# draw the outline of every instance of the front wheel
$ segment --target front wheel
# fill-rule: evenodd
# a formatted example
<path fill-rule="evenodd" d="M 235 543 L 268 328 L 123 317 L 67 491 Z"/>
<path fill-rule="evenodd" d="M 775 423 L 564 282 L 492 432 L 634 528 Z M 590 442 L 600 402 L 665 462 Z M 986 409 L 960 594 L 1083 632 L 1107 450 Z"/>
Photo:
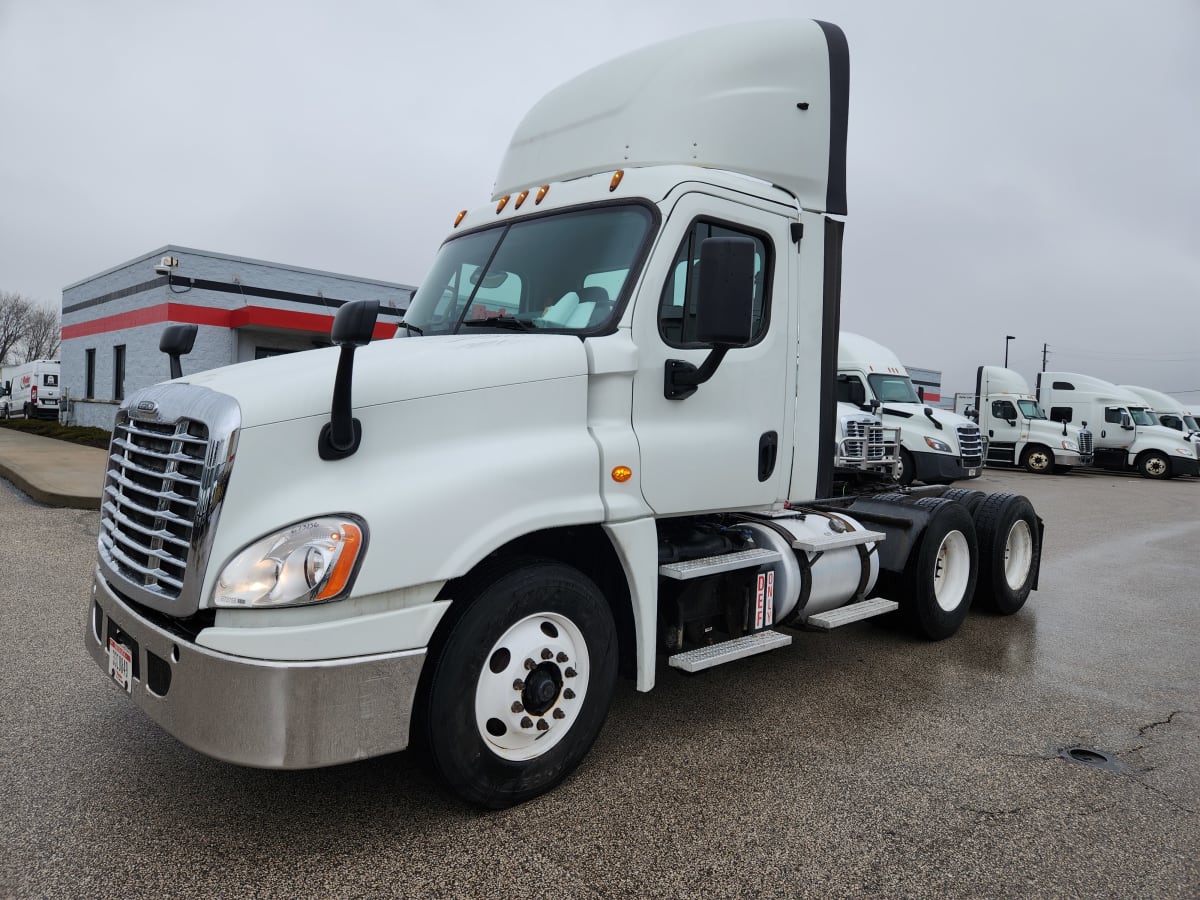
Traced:
<path fill-rule="evenodd" d="M 433 766 L 451 789 L 471 804 L 497 809 L 520 803 L 551 789 L 578 766 L 597 736 L 609 709 L 617 668 L 618 647 L 612 611 L 594 583 L 574 568 L 552 562 L 531 560 L 464 584 L 464 592 L 454 594 L 449 614 L 456 615 L 433 654 L 430 680 L 419 702 L 418 719 Z"/>
<path fill-rule="evenodd" d="M 1137 461 L 1138 472 L 1144 477 L 1157 480 L 1165 479 L 1170 477 L 1170 462 L 1166 455 L 1157 451 L 1147 451 L 1140 456 Z"/>
<path fill-rule="evenodd" d="M 906 486 L 911 485 L 915 477 L 915 464 L 912 455 L 905 449 L 901 448 L 899 453 L 898 462 L 895 472 L 895 481 L 902 486 Z"/>
<path fill-rule="evenodd" d="M 1027 471 L 1036 474 L 1048 474 L 1054 470 L 1054 457 L 1052 451 L 1041 445 L 1031 445 L 1024 453 L 1022 463 Z"/>

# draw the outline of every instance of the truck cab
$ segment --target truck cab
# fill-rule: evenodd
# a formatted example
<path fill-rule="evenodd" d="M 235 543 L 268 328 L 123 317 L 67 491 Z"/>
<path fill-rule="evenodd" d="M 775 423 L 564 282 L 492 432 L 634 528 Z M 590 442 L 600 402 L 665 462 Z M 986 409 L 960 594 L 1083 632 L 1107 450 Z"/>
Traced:
<path fill-rule="evenodd" d="M 993 366 L 980 366 L 977 371 L 975 403 L 979 426 L 986 437 L 988 465 L 1004 465 L 1021 466 L 1031 473 L 1042 474 L 1051 472 L 1064 473 L 1078 466 L 1090 466 L 1093 461 L 1093 440 L 1091 432 L 1081 425 L 1050 421 L 1021 375 L 1010 369 Z"/>
<path fill-rule="evenodd" d="M 903 365 L 891 350 L 863 336 L 843 331 L 839 335 L 837 387 L 839 402 L 859 401 L 880 412 L 883 423 L 900 429 L 901 449 L 896 481 L 903 485 L 914 483 L 943 484 L 980 477 L 984 463 L 984 449 L 979 425 L 951 411 L 932 409 L 924 404 Z"/>
<path fill-rule="evenodd" d="M 1181 401 L 1160 391 L 1143 387 L 1128 385 L 1119 386 L 1137 395 L 1149 406 L 1160 424 L 1181 434 L 1195 445 L 1200 443 L 1200 423 L 1197 418 Z"/>
<path fill-rule="evenodd" d="M 1041 372 L 1037 380 L 1037 399 L 1052 421 L 1066 424 L 1091 422 L 1094 435 L 1094 464 L 1098 467 L 1118 471 L 1134 471 L 1151 480 L 1198 474 L 1196 446 L 1180 433 L 1160 424 L 1141 396 L 1107 381 L 1080 373 L 1062 372 Z"/>

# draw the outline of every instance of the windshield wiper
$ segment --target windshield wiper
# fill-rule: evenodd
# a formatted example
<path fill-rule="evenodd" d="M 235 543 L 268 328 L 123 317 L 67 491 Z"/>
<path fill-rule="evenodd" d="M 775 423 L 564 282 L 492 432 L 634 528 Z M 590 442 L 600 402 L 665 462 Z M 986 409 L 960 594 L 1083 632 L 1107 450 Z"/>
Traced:
<path fill-rule="evenodd" d="M 397 326 L 405 328 L 409 334 L 415 334 L 419 336 L 423 336 L 423 329 L 402 319 L 397 322 Z"/>
<path fill-rule="evenodd" d="M 509 315 L 495 315 L 482 318 L 465 320 L 460 324 L 465 327 L 494 327 L 517 331 L 529 331 L 536 330 L 530 323 Z"/>

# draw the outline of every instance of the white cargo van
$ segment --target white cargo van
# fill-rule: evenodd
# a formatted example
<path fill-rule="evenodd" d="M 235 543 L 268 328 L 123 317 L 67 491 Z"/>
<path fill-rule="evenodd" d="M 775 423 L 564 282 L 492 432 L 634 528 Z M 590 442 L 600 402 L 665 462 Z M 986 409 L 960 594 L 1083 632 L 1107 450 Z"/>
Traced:
<path fill-rule="evenodd" d="M 953 412 L 933 409 L 924 405 L 905 368 L 891 349 L 860 335 L 844 331 L 839 334 L 837 388 L 839 401 L 870 406 L 880 412 L 883 424 L 900 428 L 901 447 L 896 479 L 904 486 L 916 481 L 928 484 L 948 484 L 958 480 L 980 477 L 984 463 L 984 450 L 980 429 L 976 423 Z"/>
<path fill-rule="evenodd" d="M 1194 442 L 1200 442 L 1200 426 L 1195 415 L 1178 399 L 1157 390 L 1129 385 L 1119 386 L 1138 395 L 1149 405 L 1161 425 L 1179 432 Z"/>
<path fill-rule="evenodd" d="M 59 414 L 60 388 L 60 362 L 55 360 L 35 360 L 10 369 L 8 379 L 0 388 L 0 418 L 15 417 L 57 419 Z"/>
<path fill-rule="evenodd" d="M 1037 399 L 1052 421 L 1069 423 L 1090 423 L 1094 438 L 1094 466 L 1120 471 L 1136 471 L 1146 478 L 1163 479 L 1181 475 L 1196 475 L 1198 466 L 1195 446 L 1180 433 L 1158 423 L 1145 400 L 1133 392 L 1101 379 L 1077 373 L 1063 372 L 1041 372 L 1037 380 Z"/>
<path fill-rule="evenodd" d="M 988 465 L 1006 465 L 1021 466 L 1031 473 L 1066 472 L 1077 466 L 1090 466 L 1093 461 L 1093 434 L 1079 425 L 1049 421 L 1024 378 L 1014 370 L 996 366 L 980 366 L 977 371 L 975 402 L 978 423 L 986 438 L 986 460 Z"/>

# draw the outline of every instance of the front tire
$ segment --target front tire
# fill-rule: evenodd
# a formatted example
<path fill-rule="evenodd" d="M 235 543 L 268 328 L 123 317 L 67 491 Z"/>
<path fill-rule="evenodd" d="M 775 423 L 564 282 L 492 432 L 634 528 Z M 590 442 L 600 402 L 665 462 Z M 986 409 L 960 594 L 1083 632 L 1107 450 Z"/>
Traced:
<path fill-rule="evenodd" d="M 914 461 L 912 455 L 906 449 L 901 448 L 899 454 L 899 461 L 896 470 L 895 481 L 902 486 L 907 486 L 912 484 L 915 477 L 916 470 Z"/>
<path fill-rule="evenodd" d="M 903 597 L 901 605 L 911 625 L 917 633 L 931 640 L 941 640 L 953 634 L 959 629 L 969 610 L 975 589 L 978 569 L 978 550 L 974 524 L 971 516 L 962 503 L 940 498 L 921 498 L 914 505 L 933 511 L 930 519 L 921 536 L 919 545 L 910 558 L 903 574 Z"/>
<path fill-rule="evenodd" d="M 1156 480 L 1162 480 L 1170 477 L 1170 462 L 1166 455 L 1158 451 L 1147 451 L 1137 458 L 1137 467 L 1139 474 L 1146 478 Z"/>
<path fill-rule="evenodd" d="M 1001 615 L 1012 615 L 1022 608 L 1032 590 L 1040 565 L 1041 537 L 1038 519 L 1031 502 L 1023 496 L 1006 493 L 988 495 L 974 515 L 980 550 L 980 574 L 976 596 L 983 607 Z"/>
<path fill-rule="evenodd" d="M 618 651 L 616 631 L 611 609 L 593 582 L 575 569 L 550 561 L 526 560 L 510 567 L 491 570 L 479 579 L 466 581 L 447 613 L 456 615 L 434 649 L 429 681 L 419 700 L 417 720 L 434 768 L 452 790 L 469 803 L 495 810 L 521 803 L 553 788 L 579 765 L 596 738 L 608 712 L 617 671 Z"/>
<path fill-rule="evenodd" d="M 1054 456 L 1052 451 L 1041 445 L 1032 445 L 1023 453 L 1022 464 L 1027 471 L 1034 474 L 1048 474 L 1054 470 Z"/>

